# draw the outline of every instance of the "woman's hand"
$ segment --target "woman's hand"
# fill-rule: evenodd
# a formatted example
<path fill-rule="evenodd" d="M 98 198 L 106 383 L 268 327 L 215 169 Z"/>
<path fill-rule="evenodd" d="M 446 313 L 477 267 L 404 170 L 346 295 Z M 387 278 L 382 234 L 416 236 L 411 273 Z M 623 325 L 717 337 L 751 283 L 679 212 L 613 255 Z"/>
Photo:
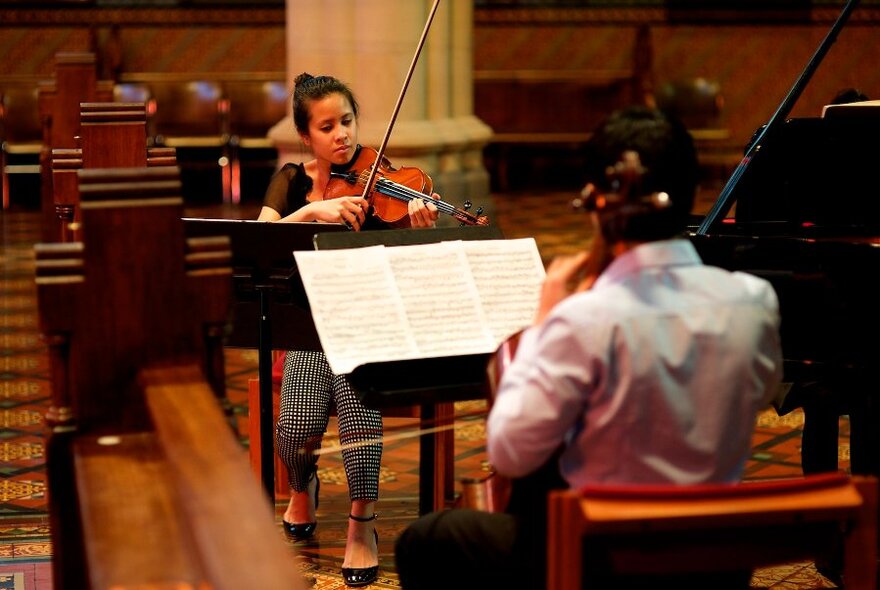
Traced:
<path fill-rule="evenodd" d="M 366 199 L 360 196 L 343 196 L 339 198 L 310 202 L 299 211 L 307 210 L 308 220 L 313 220 L 334 223 L 344 223 L 356 231 L 360 229 L 365 219 L 366 213 L 369 206 Z"/>
<path fill-rule="evenodd" d="M 411 199 L 408 204 L 408 212 L 410 223 L 412 228 L 429 228 L 434 227 L 436 221 L 439 216 L 439 212 L 433 203 L 429 203 L 422 199 Z M 431 196 L 436 200 L 440 200 L 439 195 L 435 193 Z"/>

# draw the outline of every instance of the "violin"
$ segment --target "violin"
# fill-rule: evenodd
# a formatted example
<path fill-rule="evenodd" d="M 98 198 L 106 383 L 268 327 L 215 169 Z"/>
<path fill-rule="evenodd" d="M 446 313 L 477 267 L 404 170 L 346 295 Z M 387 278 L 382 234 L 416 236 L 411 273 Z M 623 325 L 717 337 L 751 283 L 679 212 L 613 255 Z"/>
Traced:
<path fill-rule="evenodd" d="M 468 212 L 472 205 L 470 201 L 466 201 L 462 210 L 448 203 L 433 197 L 433 180 L 419 168 L 406 166 L 395 168 L 386 157 L 379 158 L 378 150 L 360 145 L 357 155 L 349 165 L 348 171 L 342 172 L 331 171 L 329 180 L 323 196 L 325 200 L 345 196 L 364 195 L 371 206 L 372 214 L 393 227 L 400 228 L 409 227 L 408 204 L 412 199 L 420 199 L 435 206 L 440 213 L 450 215 L 460 221 L 462 225 L 489 225 L 488 217 L 482 214 L 482 208 L 478 208 L 475 215 Z M 364 191 L 377 160 L 379 165 L 369 190 Z"/>

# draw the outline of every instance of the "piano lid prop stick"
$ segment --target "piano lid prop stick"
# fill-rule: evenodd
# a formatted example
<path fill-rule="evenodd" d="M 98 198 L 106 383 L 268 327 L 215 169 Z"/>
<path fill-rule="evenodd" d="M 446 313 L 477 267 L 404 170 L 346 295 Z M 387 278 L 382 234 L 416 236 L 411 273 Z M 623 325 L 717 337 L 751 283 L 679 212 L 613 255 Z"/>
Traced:
<path fill-rule="evenodd" d="M 770 120 L 749 147 L 747 151 L 723 189 L 719 197 L 696 231 L 697 235 L 706 235 L 719 218 L 724 218 L 733 204 L 731 196 L 735 187 L 743 176 L 753 158 L 757 155 L 761 148 L 765 137 L 770 137 L 770 133 L 783 123 L 814 73 L 834 42 L 859 0 L 849 0 L 836 21 L 791 89 Z"/>

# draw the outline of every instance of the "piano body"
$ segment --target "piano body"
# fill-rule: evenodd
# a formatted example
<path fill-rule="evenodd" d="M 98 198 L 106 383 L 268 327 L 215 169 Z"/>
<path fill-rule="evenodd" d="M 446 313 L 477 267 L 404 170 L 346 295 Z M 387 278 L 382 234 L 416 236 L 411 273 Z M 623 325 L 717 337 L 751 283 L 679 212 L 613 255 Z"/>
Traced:
<path fill-rule="evenodd" d="M 725 218 L 703 233 L 693 232 L 691 238 L 706 263 L 750 272 L 771 280 L 780 298 L 786 381 L 806 381 L 834 376 L 851 376 L 854 371 L 862 371 L 868 380 L 868 370 L 880 361 L 880 309 L 874 284 L 880 261 L 880 144 L 874 139 L 880 130 L 880 113 L 863 117 L 788 119 L 766 143 L 738 185 L 731 215 Z"/>
<path fill-rule="evenodd" d="M 853 408 L 851 439 L 853 472 L 878 473 L 880 464 L 876 423 L 878 401 L 873 370 L 880 361 L 880 310 L 875 284 L 880 260 L 880 144 L 875 140 L 880 130 L 880 110 L 875 106 L 827 110 L 823 117 L 787 118 L 793 103 L 837 33 L 834 29 L 776 114 L 746 148 L 744 158 L 707 216 L 691 229 L 690 237 L 705 263 L 762 276 L 773 284 L 780 300 L 784 381 L 792 386 L 779 410 L 781 414 L 802 405 L 804 392 L 820 390 L 837 398 L 841 408 Z M 836 413 L 833 435 L 826 433 L 825 443 L 837 446 Z M 836 27 L 840 26 L 856 2 L 850 1 Z"/>

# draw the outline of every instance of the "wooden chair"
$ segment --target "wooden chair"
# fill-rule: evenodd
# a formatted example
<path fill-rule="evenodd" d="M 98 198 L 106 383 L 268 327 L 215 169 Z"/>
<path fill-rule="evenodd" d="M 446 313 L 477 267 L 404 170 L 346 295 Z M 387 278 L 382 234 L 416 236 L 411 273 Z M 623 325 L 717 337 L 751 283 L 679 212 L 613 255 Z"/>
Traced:
<path fill-rule="evenodd" d="M 606 587 L 624 588 L 632 577 L 739 571 L 770 565 L 830 556 L 844 539 L 844 579 L 848 590 L 872 590 L 876 588 L 877 566 L 877 479 L 872 477 L 849 477 L 839 472 L 795 479 L 731 485 L 661 486 L 592 486 L 584 489 L 553 492 L 548 501 L 548 590 Z"/>
<path fill-rule="evenodd" d="M 719 82 L 703 78 L 689 78 L 667 81 L 659 85 L 655 93 L 655 99 L 657 107 L 675 116 L 690 129 L 718 129 L 724 101 Z"/>
<path fill-rule="evenodd" d="M 244 191 L 249 196 L 262 197 L 271 177 L 278 165 L 278 152 L 274 145 L 267 137 L 269 130 L 289 114 L 291 96 L 285 81 L 279 80 L 249 81 L 226 81 L 223 86 L 229 105 L 228 121 L 230 140 L 230 165 L 232 169 L 232 202 L 239 203 Z"/>
<path fill-rule="evenodd" d="M 241 147 L 273 147 L 266 136 L 270 128 L 282 120 L 289 114 L 291 106 L 291 94 L 284 80 L 267 80 L 265 81 L 227 81 L 223 83 L 224 94 L 229 102 L 228 122 L 230 133 L 239 139 Z"/>
<path fill-rule="evenodd" d="M 232 202 L 232 183 L 230 162 L 228 124 L 227 120 L 229 107 L 221 83 L 213 80 L 196 80 L 182 81 L 170 79 L 151 81 L 149 85 L 155 102 L 155 113 L 152 119 L 155 133 L 154 138 L 156 146 L 177 148 L 177 155 L 184 185 L 185 197 L 188 201 L 215 202 L 219 195 L 226 204 Z"/>
<path fill-rule="evenodd" d="M 258 479 L 262 479 L 261 455 L 262 451 L 259 414 L 260 402 L 259 378 L 253 378 L 248 380 L 248 419 L 249 457 L 252 470 Z M 272 382 L 272 406 L 273 426 L 276 422 L 279 414 L 280 390 L 285 355 L 283 351 L 273 351 Z M 274 493 L 276 501 L 289 498 L 288 473 L 287 468 L 275 452 L 274 457 Z"/>

